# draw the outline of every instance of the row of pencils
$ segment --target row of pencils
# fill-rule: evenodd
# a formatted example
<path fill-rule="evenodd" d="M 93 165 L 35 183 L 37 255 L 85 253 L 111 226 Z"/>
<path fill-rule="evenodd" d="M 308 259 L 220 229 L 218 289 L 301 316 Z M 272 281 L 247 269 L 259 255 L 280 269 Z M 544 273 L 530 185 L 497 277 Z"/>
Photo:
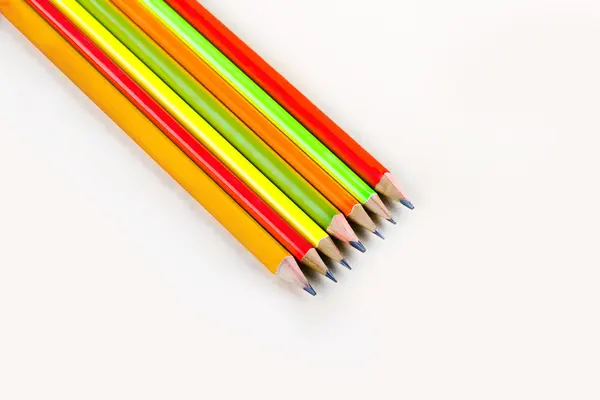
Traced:
<path fill-rule="evenodd" d="M 298 262 L 336 282 L 335 277 L 323 260 L 322 255 L 351 268 L 332 238 L 347 243 L 362 252 L 366 250 L 348 221 L 383 238 L 369 213 L 396 223 L 379 194 L 400 202 L 412 210 L 413 205 L 401 192 L 387 169 L 270 66 L 214 16 L 194 0 L 0 0 L 0 10 L 10 21 L 234 236 L 274 274 L 314 295 L 315 291 L 299 267 Z"/>

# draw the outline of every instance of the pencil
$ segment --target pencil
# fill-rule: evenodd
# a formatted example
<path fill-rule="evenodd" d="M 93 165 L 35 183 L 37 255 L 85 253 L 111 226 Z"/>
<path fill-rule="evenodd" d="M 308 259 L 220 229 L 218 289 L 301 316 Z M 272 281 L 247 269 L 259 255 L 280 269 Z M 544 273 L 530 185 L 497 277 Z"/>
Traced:
<path fill-rule="evenodd" d="M 300 262 L 335 281 L 335 277 L 327 268 L 314 248 L 285 221 L 234 175 L 146 93 L 99 49 L 88 39 L 48 1 L 28 0 L 30 3 L 47 22 L 100 72 L 172 141 L 228 194 L 265 229 L 274 237 Z"/>
<path fill-rule="evenodd" d="M 352 196 L 293 143 L 240 94 L 226 82 L 150 12 L 138 2 L 123 0 L 110 0 L 173 58 L 177 60 L 192 76 L 201 83 L 230 110 L 239 118 L 320 192 L 349 219 L 366 229 L 381 236 L 374 223 L 357 200 Z"/>
<path fill-rule="evenodd" d="M 115 62 L 184 126 L 230 169 L 286 220 L 314 246 L 326 255 L 336 260 L 343 259 L 337 250 L 325 245 L 332 242 L 328 235 L 234 148 L 223 138 L 183 100 L 179 97 L 147 67 L 74 0 L 52 0 L 52 3 Z"/>
<path fill-rule="evenodd" d="M 370 187 L 324 145 L 308 131 L 285 110 L 197 31 L 183 18 L 162 0 L 140 0 L 140 2 L 152 12 L 220 75 L 272 122 L 289 138 L 347 190 L 362 204 L 371 211 L 393 222 L 392 216 L 374 190 Z"/>
<path fill-rule="evenodd" d="M 372 186 L 380 193 L 397 200 L 410 209 L 414 208 L 411 202 L 403 195 L 388 169 L 384 166 L 297 89 L 245 43 L 197 1 L 181 0 L 165 0 L 207 39 L 243 71 L 275 100 L 292 115 L 360 176 L 364 181 Z"/>
<path fill-rule="evenodd" d="M 0 3 L 0 12 L 18 29 L 60 70 L 119 126 L 153 159 L 180 184 L 271 272 L 300 287 L 314 295 L 314 290 L 303 275 L 291 254 L 286 250 L 245 212 L 137 109 L 75 50 L 63 39 L 23 0 L 7 0 Z M 35 0 L 36 4 L 48 6 L 50 1 Z"/>
<path fill-rule="evenodd" d="M 88 0 L 78 0 L 78 3 L 109 31 L 138 58 L 218 132 L 303 211 L 324 230 L 341 240 L 354 246 L 363 251 L 364 247 L 344 217 L 329 201 L 294 170 L 203 86 L 115 7 L 106 1 Z"/>

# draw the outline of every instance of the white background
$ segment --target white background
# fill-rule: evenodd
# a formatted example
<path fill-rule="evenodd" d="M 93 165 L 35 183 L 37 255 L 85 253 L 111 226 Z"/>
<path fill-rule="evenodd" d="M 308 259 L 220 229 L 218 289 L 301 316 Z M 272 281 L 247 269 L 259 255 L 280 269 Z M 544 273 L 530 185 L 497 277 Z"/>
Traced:
<path fill-rule="evenodd" d="M 417 208 L 413 213 L 397 208 L 398 227 L 382 225 L 387 241 L 363 235 L 369 250 L 364 256 L 347 249 L 354 271 L 335 268 L 340 284 L 313 278 L 319 295 L 313 299 L 278 282 L 6 21 L 0 22 L 0 392 L 1 399 L 308 399 L 600 399 L 599 251 L 600 5 L 597 0 L 413 1 L 285 0 L 205 0 L 207 6 L 394 171 Z"/>

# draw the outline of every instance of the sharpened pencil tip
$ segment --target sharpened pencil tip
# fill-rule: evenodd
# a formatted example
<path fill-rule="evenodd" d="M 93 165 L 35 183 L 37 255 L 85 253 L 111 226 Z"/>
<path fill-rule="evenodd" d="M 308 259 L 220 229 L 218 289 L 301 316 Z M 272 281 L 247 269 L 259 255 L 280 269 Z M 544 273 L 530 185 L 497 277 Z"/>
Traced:
<path fill-rule="evenodd" d="M 359 241 L 349 241 L 350 245 L 361 252 L 364 253 L 366 252 L 366 249 L 364 245 Z"/>
<path fill-rule="evenodd" d="M 344 266 L 350 270 L 352 270 L 351 266 L 348 263 L 345 259 L 341 259 L 340 263 Z"/>
<path fill-rule="evenodd" d="M 380 232 L 376 229 L 373 233 L 382 239 L 386 240 L 385 239 L 385 238 L 381 232 Z"/>
<path fill-rule="evenodd" d="M 400 203 L 411 210 L 414 210 L 415 207 L 414 206 L 412 203 L 412 202 L 407 199 L 399 199 Z"/>
<path fill-rule="evenodd" d="M 336 283 L 338 282 L 336 278 L 331 271 L 327 270 L 326 275 L 324 275 Z"/>
<path fill-rule="evenodd" d="M 317 293 L 316 292 L 310 284 L 306 284 L 309 286 L 304 287 L 304 289 L 305 291 L 313 296 L 316 296 Z"/>
<path fill-rule="evenodd" d="M 393 217 L 391 218 L 389 218 L 388 221 L 393 224 L 396 225 L 397 223 Z"/>

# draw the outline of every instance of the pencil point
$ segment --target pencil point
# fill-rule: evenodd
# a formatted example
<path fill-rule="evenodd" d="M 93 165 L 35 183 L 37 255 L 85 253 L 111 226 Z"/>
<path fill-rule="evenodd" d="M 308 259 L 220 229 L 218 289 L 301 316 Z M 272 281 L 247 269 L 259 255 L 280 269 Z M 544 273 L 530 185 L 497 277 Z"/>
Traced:
<path fill-rule="evenodd" d="M 325 264 L 319 254 L 315 248 L 311 248 L 305 255 L 301 261 L 305 265 L 321 274 L 325 275 L 327 271 L 327 268 Z"/>
<path fill-rule="evenodd" d="M 399 199 L 400 203 L 411 210 L 414 210 L 415 207 L 414 206 L 408 199 Z"/>
<path fill-rule="evenodd" d="M 397 200 L 404 199 L 405 197 L 400 190 L 399 186 L 389 172 L 386 172 L 379 182 L 375 187 L 375 190 L 380 193 L 393 200 Z"/>
<path fill-rule="evenodd" d="M 351 267 L 345 259 L 341 259 L 340 263 L 348 269 L 351 270 L 353 269 Z"/>
<path fill-rule="evenodd" d="M 353 208 L 351 213 L 348 215 L 348 219 L 366 229 L 372 233 L 376 228 L 375 224 L 371 218 L 367 213 L 361 204 L 356 204 Z"/>
<path fill-rule="evenodd" d="M 375 192 L 363 205 L 370 211 L 382 218 L 388 219 L 392 217 L 392 215 L 383 202 L 379 196 Z"/>
<path fill-rule="evenodd" d="M 340 261 L 343 257 L 339 250 L 334 243 L 332 239 L 328 235 L 320 241 L 317 248 L 320 251 L 328 257 L 335 261 Z"/>
<path fill-rule="evenodd" d="M 364 253 L 366 252 L 366 249 L 364 245 L 359 241 L 349 241 L 350 245 L 361 252 Z"/>
<path fill-rule="evenodd" d="M 386 220 L 393 224 L 396 225 L 397 223 L 393 217 Z"/>
<path fill-rule="evenodd" d="M 293 256 L 288 256 L 283 259 L 280 265 L 276 274 L 284 280 L 289 283 L 297 285 L 303 288 L 303 289 L 310 285 L 308 281 L 305 276 L 300 269 L 296 261 Z"/>
<path fill-rule="evenodd" d="M 304 288 L 305 291 L 313 296 L 316 296 L 317 293 L 316 292 L 310 284 L 308 283 Z"/>
<path fill-rule="evenodd" d="M 327 270 L 329 271 L 327 271 L 325 276 L 327 277 L 336 283 L 338 282 L 336 278 L 331 271 Z"/>
<path fill-rule="evenodd" d="M 331 235 L 342 241 L 347 242 L 358 240 L 357 236 L 350 226 L 343 214 L 338 214 L 333 217 L 331 222 L 328 228 L 327 227 L 327 232 Z"/>
<path fill-rule="evenodd" d="M 386 240 L 385 239 L 385 238 L 381 232 L 380 232 L 376 229 L 373 233 L 382 239 Z"/>

